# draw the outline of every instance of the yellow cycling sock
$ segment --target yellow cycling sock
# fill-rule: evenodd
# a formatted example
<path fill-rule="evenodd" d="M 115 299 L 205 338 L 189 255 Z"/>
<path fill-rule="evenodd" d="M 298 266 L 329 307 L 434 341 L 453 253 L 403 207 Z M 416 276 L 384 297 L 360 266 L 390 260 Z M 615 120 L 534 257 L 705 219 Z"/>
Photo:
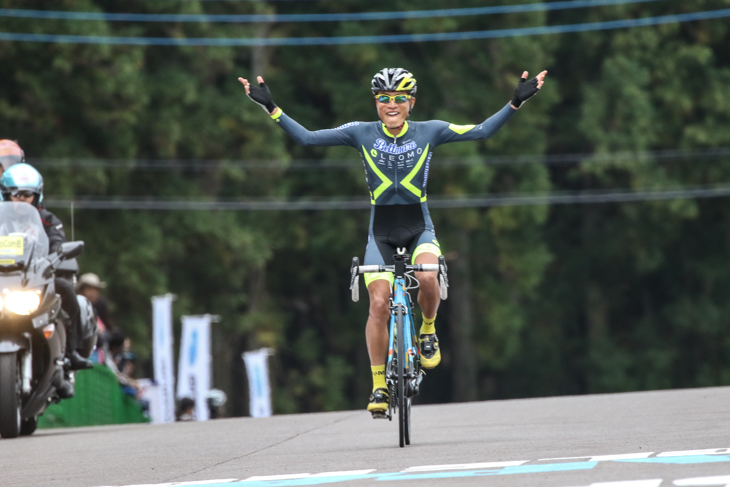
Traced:
<path fill-rule="evenodd" d="M 434 317 L 430 319 L 423 317 L 423 322 L 419 333 L 420 335 L 429 334 L 435 334 L 435 324 L 436 314 Z"/>
<path fill-rule="evenodd" d="M 384 365 L 372 366 L 371 365 L 371 369 L 373 378 L 373 393 L 377 389 L 382 388 L 387 389 L 385 377 L 385 365 Z"/>

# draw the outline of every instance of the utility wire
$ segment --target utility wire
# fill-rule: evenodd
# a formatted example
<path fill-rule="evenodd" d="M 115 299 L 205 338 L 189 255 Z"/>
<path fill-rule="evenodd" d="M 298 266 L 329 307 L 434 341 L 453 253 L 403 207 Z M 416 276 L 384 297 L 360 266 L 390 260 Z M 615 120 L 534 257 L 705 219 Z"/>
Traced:
<path fill-rule="evenodd" d="M 496 195 L 477 195 L 458 197 L 441 197 L 429 198 L 428 202 L 429 208 L 465 208 L 581 204 L 617 203 L 685 199 L 715 198 L 730 196 L 730 186 L 716 186 L 712 187 L 699 187 L 649 190 L 611 190 L 545 194 L 523 193 Z M 365 210 L 372 206 L 367 200 L 353 200 L 333 199 L 316 201 L 312 200 L 297 200 L 269 199 L 234 201 L 203 201 L 126 198 L 122 199 L 65 199 L 49 197 L 43 201 L 48 208 L 66 208 L 98 210 L 152 210 L 175 211 L 310 211 L 335 210 Z"/>
<path fill-rule="evenodd" d="M 369 12 L 317 14 L 251 14 L 247 15 L 183 14 L 154 14 L 54 11 L 11 9 L 0 9 L 0 17 L 94 21 L 151 22 L 187 22 L 232 23 L 318 22 L 391 20 L 485 15 L 559 10 L 640 3 L 653 2 L 665 0 L 574 0 L 556 2 L 470 8 L 381 12 Z"/>
<path fill-rule="evenodd" d="M 279 38 L 170 38 L 91 36 L 14 33 L 0 33 L 0 41 L 85 44 L 127 45 L 185 46 L 205 46 L 214 47 L 237 46 L 301 46 L 383 44 L 469 40 L 571 33 L 620 29 L 730 17 L 730 9 L 719 10 L 611 21 L 588 23 L 479 31 L 443 33 L 367 36 L 317 37 Z"/>
<path fill-rule="evenodd" d="M 26 162 L 40 169 L 64 169 L 68 168 L 95 169 L 120 169 L 132 171 L 180 170 L 199 171 L 221 170 L 225 169 L 262 170 L 359 169 L 361 165 L 359 159 L 315 160 L 297 160 L 293 161 L 275 160 L 174 160 L 87 159 L 28 158 Z M 491 165 L 495 166 L 510 165 L 538 164 L 555 165 L 580 163 L 585 164 L 597 163 L 602 164 L 623 161 L 665 161 L 689 159 L 695 161 L 730 156 L 730 148 L 710 148 L 689 150 L 669 150 L 591 154 L 582 153 L 570 154 L 503 156 L 491 156 L 460 158 L 436 158 L 432 164 L 432 168 L 480 165 Z"/>

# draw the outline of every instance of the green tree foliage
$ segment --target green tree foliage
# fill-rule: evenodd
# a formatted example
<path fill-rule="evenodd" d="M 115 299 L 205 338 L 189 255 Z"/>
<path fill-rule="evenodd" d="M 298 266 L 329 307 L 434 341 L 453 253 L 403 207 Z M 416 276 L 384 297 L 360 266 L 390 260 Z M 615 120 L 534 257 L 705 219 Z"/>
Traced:
<path fill-rule="evenodd" d="M 351 148 L 298 147 L 246 96 L 236 77 L 264 76 L 279 106 L 310 130 L 377 118 L 369 90 L 371 75 L 385 66 L 403 66 L 414 72 L 420 85 L 413 120 L 443 119 L 458 124 L 479 123 L 506 104 L 522 71 L 550 70 L 545 89 L 489 141 L 442 145 L 436 150 L 429 180 L 429 196 L 605 189 L 644 189 L 725 183 L 730 167 L 722 160 L 660 160 L 640 155 L 606 161 L 595 157 L 610 153 L 728 146 L 728 27 L 721 20 L 635 29 L 550 36 L 411 44 L 249 48 L 121 46 L 0 42 L 0 137 L 17 139 L 46 176 L 46 194 L 69 197 L 206 199 L 263 197 L 351 199 L 367 193 L 360 160 Z M 723 384 L 730 372 L 725 313 L 730 282 L 723 269 L 728 237 L 723 199 L 588 205 L 431 209 L 432 216 L 451 269 L 451 298 L 440 308 L 438 324 L 445 362 L 429 376 L 421 401 L 429 402 Z M 209 313 L 222 316 L 214 328 L 215 384 L 229 392 L 233 415 L 246 413 L 242 351 L 261 346 L 274 347 L 275 407 L 278 413 L 362 408 L 371 384 L 364 338 L 367 300 L 352 304 L 347 287 L 350 258 L 365 253 L 368 217 L 367 211 L 189 212 L 75 210 L 75 236 L 88 242 L 82 270 L 98 272 L 107 282 L 119 325 L 132 337 L 140 357 L 149 359 L 150 295 L 176 293 L 175 315 Z M 107 36 L 190 37 L 273 37 L 346 36 L 486 30 L 627 18 L 728 7 L 729 1 L 705 0 L 688 3 L 664 2 L 554 12 L 389 21 L 256 24 L 158 23 L 1 19 L 2 31 Z M 155 13 L 327 13 L 413 9 L 413 2 L 214 2 L 62 0 L 53 4 L 55 10 Z M 495 156 L 586 153 L 579 163 L 488 165 Z M 0 8 L 49 9 L 47 2 L 0 0 Z M 141 160 L 178 160 L 172 169 L 145 170 Z M 116 159 L 121 167 L 79 166 L 81 159 Z M 418 9 L 444 9 L 443 1 L 423 0 Z M 463 0 L 451 7 L 483 7 L 483 1 Z M 266 162 L 254 168 L 229 163 L 238 160 Z M 292 160 L 313 162 L 307 169 L 289 165 Z M 211 161 L 191 169 L 187 160 Z M 70 222 L 70 211 L 58 210 L 59 216 Z M 332 160 L 351 165 L 333 167 Z"/>

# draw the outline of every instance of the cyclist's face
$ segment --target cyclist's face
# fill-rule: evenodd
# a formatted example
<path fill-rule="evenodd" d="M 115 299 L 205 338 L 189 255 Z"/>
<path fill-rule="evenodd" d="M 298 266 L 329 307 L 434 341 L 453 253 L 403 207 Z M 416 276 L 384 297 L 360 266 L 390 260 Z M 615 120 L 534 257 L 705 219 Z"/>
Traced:
<path fill-rule="evenodd" d="M 407 92 L 388 91 L 378 93 L 391 96 L 387 103 L 383 103 L 376 99 L 375 102 L 379 117 L 384 124 L 389 128 L 395 128 L 401 126 L 405 121 L 408 116 L 410 110 L 415 104 L 416 99 L 413 97 L 403 103 L 397 103 L 393 97 L 399 95 L 407 95 Z"/>

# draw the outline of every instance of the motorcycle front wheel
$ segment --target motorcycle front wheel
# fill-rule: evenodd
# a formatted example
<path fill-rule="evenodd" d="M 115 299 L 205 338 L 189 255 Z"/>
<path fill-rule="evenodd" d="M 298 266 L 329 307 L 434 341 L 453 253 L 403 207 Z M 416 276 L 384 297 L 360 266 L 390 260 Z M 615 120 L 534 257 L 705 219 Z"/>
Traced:
<path fill-rule="evenodd" d="M 19 435 L 21 426 L 21 414 L 20 416 L 22 383 L 21 376 L 21 370 L 18 363 L 18 355 L 15 353 L 2 353 L 0 356 L 0 398 L 3 398 L 0 402 L 0 436 L 4 438 L 14 438 Z"/>

